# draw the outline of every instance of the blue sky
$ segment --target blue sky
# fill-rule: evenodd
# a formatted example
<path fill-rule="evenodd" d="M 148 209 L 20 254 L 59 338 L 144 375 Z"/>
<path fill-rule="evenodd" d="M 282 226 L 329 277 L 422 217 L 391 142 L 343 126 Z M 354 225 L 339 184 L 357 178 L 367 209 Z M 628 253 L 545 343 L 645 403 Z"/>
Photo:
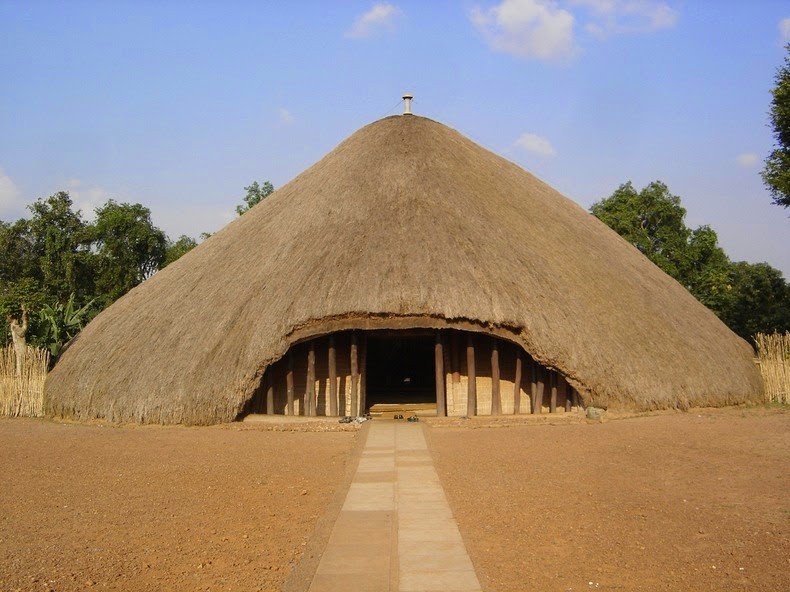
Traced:
<path fill-rule="evenodd" d="M 775 73 L 790 38 L 790 3 L 767 0 L 556 0 L 389 2 L 213 2 L 209 1 L 61 2 L 0 0 L 0 219 L 11 221 L 26 214 L 27 203 L 65 189 L 87 216 L 108 198 L 144 204 L 152 210 L 154 222 L 172 237 L 216 230 L 232 219 L 247 186 L 253 179 L 283 185 L 359 128 L 383 116 L 401 112 L 400 97 L 405 90 L 415 95 L 414 112 L 444 123 L 527 169 L 587 208 L 629 179 L 638 187 L 659 179 L 683 199 L 689 225 L 711 224 L 731 259 L 770 263 L 790 278 L 790 212 L 772 204 L 758 174 L 773 142 L 767 116 Z"/>

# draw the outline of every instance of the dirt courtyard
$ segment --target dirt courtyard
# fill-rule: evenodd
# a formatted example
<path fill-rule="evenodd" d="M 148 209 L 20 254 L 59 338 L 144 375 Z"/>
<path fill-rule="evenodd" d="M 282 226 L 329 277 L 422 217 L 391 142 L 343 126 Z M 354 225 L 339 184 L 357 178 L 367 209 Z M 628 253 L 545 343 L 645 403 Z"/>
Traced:
<path fill-rule="evenodd" d="M 472 421 L 424 427 L 446 492 L 485 591 L 676 590 L 790 590 L 790 412 L 782 409 L 750 408 L 670 413 L 591 424 L 557 421 L 496 422 Z M 33 420 L 0 420 L 0 590 L 281 590 L 335 493 L 340 490 L 362 432 L 292 432 L 238 424 L 206 428 L 118 427 Z"/>
<path fill-rule="evenodd" d="M 303 549 L 335 489 L 342 484 L 346 464 L 358 434 L 351 432 L 301 432 L 252 430 L 240 424 L 202 428 L 162 427 L 116 427 L 18 419 L 0 421 L 0 591 L 73 591 L 91 589 L 132 591 L 169 590 L 231 590 L 236 591 L 279 590 Z"/>
<path fill-rule="evenodd" d="M 533 425 L 483 429 L 435 428 L 428 432 L 441 479 L 484 590 L 496 591 L 667 590 L 679 591 L 790 590 L 790 412 L 755 407 L 751 409 L 700 410 L 610 421 L 602 424 Z"/>

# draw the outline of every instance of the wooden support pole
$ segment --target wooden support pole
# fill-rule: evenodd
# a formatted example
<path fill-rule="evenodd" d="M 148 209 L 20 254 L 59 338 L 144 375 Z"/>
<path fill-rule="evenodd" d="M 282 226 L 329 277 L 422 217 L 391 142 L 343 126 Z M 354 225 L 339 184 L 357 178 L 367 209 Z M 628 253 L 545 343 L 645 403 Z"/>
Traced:
<path fill-rule="evenodd" d="M 569 390 L 569 386 L 563 375 L 559 375 L 559 381 L 560 393 L 563 398 L 564 396 L 565 404 L 565 411 L 569 413 L 572 409 L 572 398 Z"/>
<path fill-rule="evenodd" d="M 435 342 L 435 388 L 437 412 L 437 416 L 442 417 L 447 415 L 446 407 L 445 386 L 444 354 L 443 349 L 442 336 L 440 331 L 436 331 Z"/>
<path fill-rule="evenodd" d="M 538 370 L 536 362 L 530 356 L 529 363 L 530 389 L 531 413 L 533 414 L 537 413 L 537 376 Z"/>
<path fill-rule="evenodd" d="M 358 341 L 356 333 L 352 333 L 351 340 L 350 355 L 351 377 L 351 416 L 355 418 L 358 414 L 358 399 L 359 391 L 358 386 L 359 382 L 358 367 Z"/>
<path fill-rule="evenodd" d="M 274 380 L 272 367 L 270 367 L 266 372 L 264 376 L 264 381 L 266 396 L 266 414 L 271 415 L 275 414 L 274 407 Z"/>
<path fill-rule="evenodd" d="M 360 349 L 360 362 L 359 364 L 360 380 L 359 386 L 360 390 L 360 407 L 359 411 L 362 416 L 366 411 L 366 385 L 367 373 L 366 369 L 367 353 L 367 336 L 363 333 L 361 338 Z"/>
<path fill-rule="evenodd" d="M 546 374 L 545 369 L 536 362 L 535 361 L 537 386 L 536 393 L 535 408 L 534 413 L 538 414 L 542 414 L 543 399 L 545 388 L 545 380 Z"/>
<path fill-rule="evenodd" d="M 500 377 L 498 340 L 495 337 L 492 341 L 491 360 L 492 388 L 491 415 L 501 415 Z"/>
<path fill-rule="evenodd" d="M 472 417 L 476 415 L 477 409 L 476 382 L 475 351 L 473 337 L 470 332 L 467 336 L 467 345 L 466 349 L 467 359 L 467 377 L 468 383 L 467 406 L 467 417 Z"/>
<path fill-rule="evenodd" d="M 550 413 L 556 413 L 558 391 L 557 384 L 557 372 L 553 370 L 549 370 L 549 382 L 551 391 L 550 392 Z"/>
<path fill-rule="evenodd" d="M 315 347 L 314 342 L 312 339 L 309 344 L 306 381 L 305 397 L 306 407 L 306 415 L 312 416 L 316 416 L 317 412 L 317 405 L 315 389 Z"/>
<path fill-rule="evenodd" d="M 451 363 L 452 375 L 452 382 L 456 384 L 460 383 L 461 378 L 460 369 L 460 365 L 461 361 L 460 356 L 460 352 L 461 346 L 458 331 L 451 331 L 451 353 L 452 359 Z"/>
<path fill-rule="evenodd" d="M 335 341 L 334 336 L 329 336 L 328 357 L 329 393 L 329 415 L 334 416 L 338 416 L 338 403 L 337 380 L 337 366 Z"/>
<path fill-rule="evenodd" d="M 581 407 L 581 398 L 577 390 L 569 385 L 569 388 L 571 388 L 573 406 L 577 407 Z"/>
<path fill-rule="evenodd" d="M 290 351 L 288 355 L 286 381 L 287 409 L 287 415 L 294 416 L 294 377 L 293 370 L 294 364 L 292 351 Z"/>
<path fill-rule="evenodd" d="M 521 398 L 521 386 L 522 364 L 521 350 L 517 346 L 515 357 L 514 390 L 513 394 L 514 406 L 514 414 L 520 414 Z"/>

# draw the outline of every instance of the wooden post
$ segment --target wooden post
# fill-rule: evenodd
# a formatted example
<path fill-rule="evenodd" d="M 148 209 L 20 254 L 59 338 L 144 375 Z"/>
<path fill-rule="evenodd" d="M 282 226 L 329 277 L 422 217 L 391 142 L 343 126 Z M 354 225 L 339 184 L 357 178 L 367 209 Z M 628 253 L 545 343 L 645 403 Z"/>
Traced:
<path fill-rule="evenodd" d="M 521 398 L 521 385 L 522 361 L 520 348 L 517 345 L 516 352 L 514 383 L 514 391 L 513 395 L 514 405 L 514 414 L 520 414 Z"/>
<path fill-rule="evenodd" d="M 359 391 L 358 386 L 359 382 L 358 367 L 358 342 L 356 333 L 352 333 L 351 340 L 350 355 L 351 377 L 351 416 L 355 418 L 358 414 L 358 397 Z"/>
<path fill-rule="evenodd" d="M 571 395 L 569 390 L 568 384 L 563 375 L 559 375 L 559 382 L 560 394 L 564 397 L 565 403 L 565 411 L 569 413 L 572 409 L 572 404 Z"/>
<path fill-rule="evenodd" d="M 491 361 L 492 389 L 491 415 L 501 415 L 500 377 L 499 359 L 498 340 L 493 337 L 492 342 Z"/>
<path fill-rule="evenodd" d="M 336 350 L 334 336 L 330 336 L 329 339 L 328 356 L 329 392 L 329 415 L 334 416 L 338 415 L 337 373 Z"/>
<path fill-rule="evenodd" d="M 549 370 L 549 382 L 551 390 L 550 393 L 550 413 L 556 413 L 558 391 L 557 384 L 557 372 L 553 370 Z"/>
<path fill-rule="evenodd" d="M 545 388 L 545 369 L 536 362 L 535 361 L 536 371 L 535 369 L 537 385 L 536 393 L 535 408 L 534 413 L 542 414 L 543 397 Z"/>
<path fill-rule="evenodd" d="M 305 394 L 306 410 L 306 415 L 312 416 L 316 416 L 317 412 L 317 403 L 315 393 L 315 347 L 314 342 L 312 339 L 309 344 L 307 369 Z"/>
<path fill-rule="evenodd" d="M 444 358 L 443 346 L 441 332 L 437 330 L 435 338 L 435 388 L 437 412 L 437 416 L 442 417 L 446 416 L 445 383 Z"/>
<path fill-rule="evenodd" d="M 272 367 L 270 367 L 267 371 L 264 376 L 266 395 L 266 414 L 271 415 L 275 414 L 274 407 L 274 380 Z"/>
<path fill-rule="evenodd" d="M 475 353 L 473 337 L 470 332 L 467 336 L 467 345 L 466 349 L 467 359 L 467 375 L 468 385 L 467 408 L 467 416 L 472 417 L 476 415 L 477 402 L 476 391 L 476 380 Z"/>
<path fill-rule="evenodd" d="M 574 387 L 570 387 L 571 389 L 573 406 L 577 407 L 577 408 L 582 406 L 581 402 L 581 398 L 578 392 Z"/>
<path fill-rule="evenodd" d="M 460 383 L 460 350 L 461 346 L 459 338 L 459 333 L 456 331 L 451 331 L 451 352 L 452 360 L 451 364 L 452 374 L 452 382 L 456 384 Z"/>
<path fill-rule="evenodd" d="M 530 387 L 531 413 L 533 414 L 537 413 L 538 372 L 538 368 L 536 362 L 530 356 L 529 363 Z"/>
<path fill-rule="evenodd" d="M 286 381 L 287 407 L 287 415 L 294 416 L 294 381 L 293 368 L 294 364 L 293 359 L 293 352 L 289 350 L 287 365 L 288 363 Z"/>
<path fill-rule="evenodd" d="M 367 336 L 363 332 L 360 347 L 360 361 L 359 366 L 360 380 L 359 384 L 360 394 L 360 408 L 359 410 L 360 416 L 366 412 L 366 381 L 367 375 L 366 368 L 367 346 Z"/>

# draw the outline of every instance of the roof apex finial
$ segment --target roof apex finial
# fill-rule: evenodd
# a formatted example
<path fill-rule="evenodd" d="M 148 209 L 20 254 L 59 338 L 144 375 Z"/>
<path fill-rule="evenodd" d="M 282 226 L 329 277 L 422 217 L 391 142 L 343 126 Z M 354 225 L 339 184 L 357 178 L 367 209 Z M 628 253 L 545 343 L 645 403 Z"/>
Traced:
<path fill-rule="evenodd" d="M 402 97 L 405 103 L 404 106 L 404 115 L 412 115 L 411 106 L 411 102 L 414 96 L 406 92 Z"/>

